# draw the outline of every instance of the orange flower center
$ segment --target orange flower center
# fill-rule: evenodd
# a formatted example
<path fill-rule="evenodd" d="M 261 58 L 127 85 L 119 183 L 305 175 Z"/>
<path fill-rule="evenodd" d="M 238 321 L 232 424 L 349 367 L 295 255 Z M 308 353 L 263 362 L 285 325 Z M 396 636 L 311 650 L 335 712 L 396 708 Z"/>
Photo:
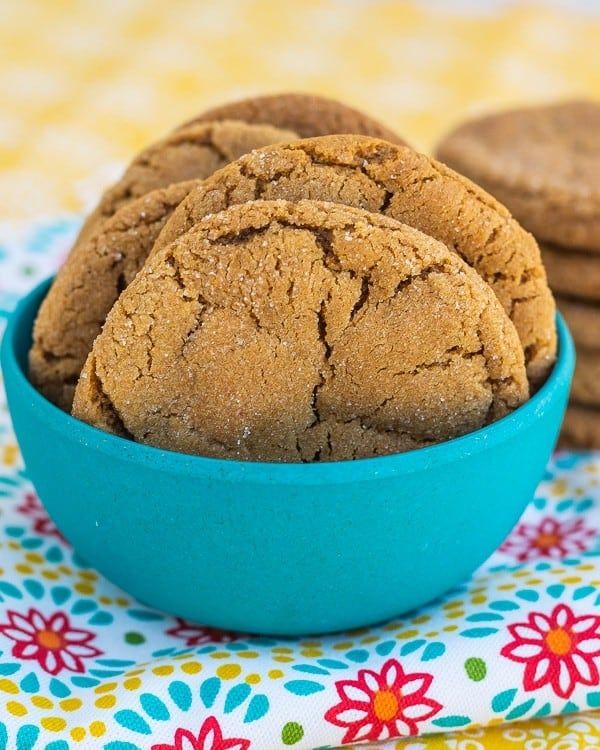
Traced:
<path fill-rule="evenodd" d="M 540 533 L 535 541 L 535 545 L 539 548 L 544 549 L 548 549 L 553 547 L 557 545 L 560 540 L 560 536 L 555 533 Z"/>
<path fill-rule="evenodd" d="M 46 629 L 37 632 L 36 637 L 38 644 L 44 648 L 51 650 L 58 650 L 62 648 L 63 644 L 63 639 L 59 634 L 51 630 Z"/>
<path fill-rule="evenodd" d="M 397 714 L 399 706 L 398 699 L 394 692 L 388 690 L 384 690 L 376 693 L 374 697 L 373 708 L 376 718 L 382 721 L 388 721 L 394 718 Z"/>
<path fill-rule="evenodd" d="M 559 656 L 567 653 L 571 650 L 572 644 L 572 639 L 569 633 L 562 628 L 558 627 L 549 631 L 545 638 L 547 646 L 551 652 Z"/>

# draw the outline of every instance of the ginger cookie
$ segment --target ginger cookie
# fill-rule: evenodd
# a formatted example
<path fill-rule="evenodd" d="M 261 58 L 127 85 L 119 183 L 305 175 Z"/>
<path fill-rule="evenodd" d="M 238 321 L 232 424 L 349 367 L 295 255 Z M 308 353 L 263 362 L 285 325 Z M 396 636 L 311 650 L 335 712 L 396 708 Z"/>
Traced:
<path fill-rule="evenodd" d="M 564 249 L 541 242 L 540 247 L 550 286 L 555 291 L 560 294 L 578 297 L 594 301 L 600 301 L 600 255 L 596 254 Z"/>
<path fill-rule="evenodd" d="M 99 333 L 108 313 L 121 292 L 132 280 L 145 261 L 160 231 L 173 211 L 196 183 L 192 180 L 153 191 L 119 209 L 111 218 L 105 221 L 83 242 L 74 247 L 42 303 L 34 326 L 32 347 L 29 356 L 29 375 L 32 382 L 46 397 L 64 410 L 70 411 L 76 382 L 94 341 Z"/>
<path fill-rule="evenodd" d="M 322 137 L 265 147 L 242 157 L 208 178 L 189 195 L 172 217 L 157 240 L 157 250 L 185 232 L 200 218 L 234 204 L 256 199 L 310 199 L 331 201 L 382 213 L 410 225 L 443 242 L 456 251 L 489 283 L 517 328 L 524 349 L 529 378 L 535 386 L 544 380 L 556 357 L 555 307 L 536 242 L 496 200 L 465 178 L 439 163 L 406 147 L 363 136 L 341 135 Z"/>
<path fill-rule="evenodd" d="M 546 106 L 525 108 L 504 112 L 466 123 L 449 134 L 438 147 L 437 154 L 440 159 L 479 184 L 507 206 L 517 219 L 538 238 L 565 246 L 600 252 L 600 102 L 582 100 L 562 102 Z"/>
<path fill-rule="evenodd" d="M 580 348 L 577 352 L 577 358 L 574 376 L 572 385 L 571 396 L 574 401 L 582 405 L 590 405 L 600 407 L 600 351 L 596 352 Z"/>
<path fill-rule="evenodd" d="M 559 447 L 577 450 L 583 450 L 600 449 L 600 409 L 571 403 L 567 409 L 559 441 Z"/>
<path fill-rule="evenodd" d="M 106 190 L 97 206 L 85 222 L 76 243 L 83 241 L 101 221 L 111 217 L 122 206 L 155 189 L 186 180 L 206 177 L 226 164 L 251 150 L 271 143 L 295 140 L 299 136 L 294 132 L 280 129 L 268 124 L 250 124 L 238 121 L 223 121 L 192 124 L 176 131 L 140 152 L 129 165 L 118 182 Z"/>
<path fill-rule="evenodd" d="M 565 297 L 556 297 L 557 307 L 565 319 L 576 345 L 592 350 L 600 351 L 600 304 L 596 304 Z"/>
<path fill-rule="evenodd" d="M 165 449 L 218 457 L 262 461 L 322 461 L 372 456 L 430 445 L 475 430 L 516 409 L 529 395 L 523 355 L 516 331 L 488 285 L 458 255 L 433 238 L 389 218 L 345 206 L 312 201 L 254 201 L 199 220 L 189 232 L 151 257 L 112 308 L 87 360 L 75 393 L 73 415 L 95 426 Z"/>
<path fill-rule="evenodd" d="M 329 134 L 350 133 L 366 135 L 401 144 L 406 142 L 389 128 L 362 112 L 335 100 L 315 95 L 295 93 L 260 96 L 233 102 L 216 107 L 197 116 L 191 122 L 215 121 L 224 119 L 273 125 L 277 127 L 293 130 L 303 138 Z"/>

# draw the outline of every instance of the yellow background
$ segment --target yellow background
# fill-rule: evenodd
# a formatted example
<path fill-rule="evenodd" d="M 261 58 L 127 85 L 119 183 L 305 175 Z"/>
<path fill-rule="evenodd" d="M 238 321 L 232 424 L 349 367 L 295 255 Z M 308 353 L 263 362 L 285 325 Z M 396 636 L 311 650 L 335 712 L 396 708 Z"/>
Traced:
<path fill-rule="evenodd" d="M 169 0 L 137 0 L 78 2 L 51 0 L 0 0 L 0 219 L 14 219 L 84 210 L 135 151 L 195 113 L 218 102 L 264 92 L 306 90 L 340 98 L 382 119 L 420 149 L 431 150 L 439 137 L 462 118 L 500 107 L 575 95 L 600 96 L 600 0 L 525 3 L 477 0 L 410 2 L 379 2 L 364 0 L 307 0 L 301 3 L 228 0 L 212 3 Z M 518 728 L 499 728 L 399 743 L 398 748 L 514 748 L 593 747 L 598 740 L 598 716 L 537 721 Z"/>
<path fill-rule="evenodd" d="M 163 134 L 176 123 L 217 102 L 261 92 L 309 90 L 341 98 L 381 118 L 421 149 L 429 149 L 452 124 L 474 113 L 506 105 L 577 94 L 600 95 L 600 0 L 581 0 L 572 4 L 581 10 L 565 9 L 568 0 L 527 3 L 476 0 L 400 2 L 306 0 L 301 3 L 249 0 L 220 0 L 214 3 L 171 0 L 69 1 L 63 0 L 0 0 L 0 218 L 18 218 L 83 210 L 137 149 Z"/>

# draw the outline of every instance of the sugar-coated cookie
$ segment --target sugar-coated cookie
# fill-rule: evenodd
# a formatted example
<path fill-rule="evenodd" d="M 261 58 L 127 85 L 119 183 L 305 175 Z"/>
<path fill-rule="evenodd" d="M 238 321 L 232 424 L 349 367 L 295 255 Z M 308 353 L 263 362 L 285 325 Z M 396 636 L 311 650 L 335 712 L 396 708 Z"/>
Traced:
<path fill-rule="evenodd" d="M 528 398 L 528 386 L 522 349 L 515 329 L 487 283 L 455 253 L 440 242 L 390 218 L 341 205 L 312 201 L 253 201 L 198 220 L 185 235 L 153 254 L 113 307 L 85 365 L 75 393 L 73 414 L 93 425 L 163 448 L 218 457 L 266 461 L 318 461 L 366 457 L 425 446 L 478 429 L 513 410 Z"/>
<path fill-rule="evenodd" d="M 600 102 L 579 100 L 502 112 L 463 124 L 447 136 L 438 147 L 437 155 L 440 159 L 479 184 L 506 205 L 519 221 L 539 238 L 569 248 L 579 248 L 600 253 Z"/>
<path fill-rule="evenodd" d="M 533 385 L 543 381 L 554 361 L 556 352 L 555 307 L 536 242 L 496 200 L 465 178 L 443 165 L 406 147 L 363 136 L 341 135 L 322 137 L 265 147 L 242 157 L 211 176 L 194 190 L 174 213 L 157 240 L 157 250 L 182 234 L 200 218 L 233 205 L 256 199 L 282 199 L 294 201 L 308 199 L 331 201 L 382 213 L 419 229 L 456 250 L 491 286 L 517 328 L 524 349 L 528 374 Z"/>
<path fill-rule="evenodd" d="M 33 330 L 33 341 L 29 356 L 29 375 L 32 382 L 46 397 L 62 409 L 70 412 L 76 383 L 94 340 L 99 333 L 109 311 L 121 292 L 132 280 L 147 258 L 161 229 L 173 211 L 196 183 L 192 180 L 155 190 L 123 206 L 110 218 L 104 221 L 83 241 L 76 244 L 54 281 L 40 308 Z"/>
<path fill-rule="evenodd" d="M 321 135 L 346 133 L 363 134 L 402 144 L 404 140 L 393 131 L 363 112 L 335 100 L 310 94 L 292 93 L 279 94 L 253 97 L 221 105 L 203 112 L 190 122 L 197 122 L 227 119 L 241 120 L 250 123 L 265 123 L 292 130 L 304 138 Z"/>

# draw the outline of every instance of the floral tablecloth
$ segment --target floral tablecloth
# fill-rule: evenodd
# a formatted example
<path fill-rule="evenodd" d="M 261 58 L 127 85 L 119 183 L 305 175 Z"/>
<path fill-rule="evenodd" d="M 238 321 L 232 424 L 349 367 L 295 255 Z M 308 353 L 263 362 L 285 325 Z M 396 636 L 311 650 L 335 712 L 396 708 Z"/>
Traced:
<path fill-rule="evenodd" d="M 146 608 L 84 565 L 47 516 L 23 468 L 4 399 L 0 391 L 0 748 L 63 750 L 80 747 L 113 750 L 261 750 L 289 747 L 301 749 L 383 742 L 385 748 L 421 748 L 561 750 L 600 746 L 600 637 L 600 455 L 557 453 L 525 514 L 508 539 L 474 577 L 431 606 L 376 627 L 320 638 L 280 639 L 219 632 Z M 18 297 L 60 263 L 79 222 L 68 217 L 29 225 L 0 224 L 0 327 Z"/>

